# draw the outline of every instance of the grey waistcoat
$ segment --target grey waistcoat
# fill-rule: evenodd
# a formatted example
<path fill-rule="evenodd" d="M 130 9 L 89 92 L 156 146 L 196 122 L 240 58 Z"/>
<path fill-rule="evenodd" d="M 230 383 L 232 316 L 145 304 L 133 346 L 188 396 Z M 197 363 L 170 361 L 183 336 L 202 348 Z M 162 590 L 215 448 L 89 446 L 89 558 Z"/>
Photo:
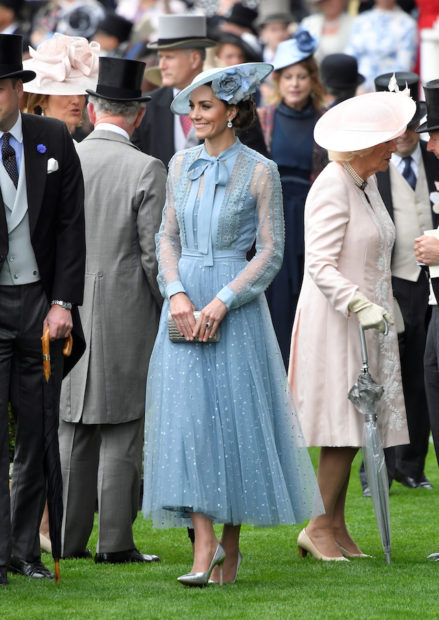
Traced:
<path fill-rule="evenodd" d="M 40 277 L 34 252 L 31 244 L 26 186 L 26 178 L 23 152 L 21 162 L 18 187 L 16 188 L 2 164 L 0 164 L 0 184 L 4 205 L 8 229 L 9 245 L 9 250 L 7 258 L 0 272 L 0 285 L 21 285 L 38 281 Z"/>

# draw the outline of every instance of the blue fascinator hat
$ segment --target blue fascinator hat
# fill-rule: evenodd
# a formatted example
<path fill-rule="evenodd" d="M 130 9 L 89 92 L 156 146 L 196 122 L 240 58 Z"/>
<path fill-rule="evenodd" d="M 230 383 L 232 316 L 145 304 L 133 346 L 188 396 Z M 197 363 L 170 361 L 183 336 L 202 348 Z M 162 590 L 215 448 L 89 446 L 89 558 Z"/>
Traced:
<path fill-rule="evenodd" d="M 275 71 L 300 62 L 314 54 L 318 44 L 317 38 L 311 35 L 307 30 L 302 27 L 299 27 L 291 38 L 280 43 L 277 48 L 273 63 Z"/>
<path fill-rule="evenodd" d="M 252 63 L 244 63 L 227 67 L 209 69 L 197 75 L 189 86 L 184 89 L 176 96 L 171 105 L 171 110 L 174 114 L 183 115 L 188 115 L 190 108 L 190 95 L 193 90 L 203 85 L 211 84 L 214 95 L 218 98 L 229 104 L 236 104 L 240 101 L 248 99 L 256 91 L 257 85 L 274 70 L 272 64 L 261 62 L 254 62 Z"/>

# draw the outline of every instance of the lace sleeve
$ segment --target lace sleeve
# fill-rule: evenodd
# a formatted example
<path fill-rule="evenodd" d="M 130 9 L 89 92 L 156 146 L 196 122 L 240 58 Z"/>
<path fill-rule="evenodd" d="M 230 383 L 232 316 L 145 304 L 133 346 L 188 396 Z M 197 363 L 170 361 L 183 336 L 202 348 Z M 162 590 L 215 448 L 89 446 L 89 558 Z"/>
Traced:
<path fill-rule="evenodd" d="M 257 218 L 256 245 L 256 254 L 243 270 L 227 285 L 217 295 L 226 305 L 229 309 L 238 307 L 252 300 L 266 289 L 282 266 L 284 243 L 284 228 L 282 194 L 278 170 L 274 161 L 265 163 L 257 163 L 251 181 L 250 190 L 256 200 Z"/>
<path fill-rule="evenodd" d="M 180 233 L 179 226 L 176 214 L 175 203 L 174 182 L 178 177 L 180 173 L 182 160 L 182 156 L 174 156 L 170 161 L 166 187 L 166 200 L 163 212 L 161 225 L 159 231 L 156 236 L 156 251 L 159 268 L 158 275 L 158 282 L 162 296 L 168 298 L 172 295 L 179 292 L 186 292 L 179 278 L 178 267 L 178 263 L 181 253 Z"/>

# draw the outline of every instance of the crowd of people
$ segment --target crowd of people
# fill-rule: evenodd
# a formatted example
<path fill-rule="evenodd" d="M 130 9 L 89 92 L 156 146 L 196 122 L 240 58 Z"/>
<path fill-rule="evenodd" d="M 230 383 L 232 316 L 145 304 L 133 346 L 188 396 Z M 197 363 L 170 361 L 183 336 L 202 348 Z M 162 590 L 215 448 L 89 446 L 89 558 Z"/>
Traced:
<path fill-rule="evenodd" d="M 99 564 L 160 562 L 159 556 L 137 550 L 132 529 L 143 496 L 142 514 L 158 528 L 187 527 L 193 550 L 193 567 L 177 580 L 187 587 L 235 582 L 243 557 L 239 544 L 241 525 L 272 526 L 308 523 L 297 539 L 300 554 L 331 562 L 369 557 L 351 537 L 344 516 L 352 462 L 362 443 L 362 417 L 346 396 L 362 366 L 358 325 L 365 329 L 371 375 L 385 390 L 376 412 L 389 478 L 410 488 L 433 488 L 424 471 L 430 430 L 439 456 L 439 316 L 438 312 L 439 220 L 439 79 L 424 84 L 425 103 L 420 91 L 418 21 L 424 25 L 438 16 L 422 1 L 274 0 L 255 2 L 164 0 L 0 0 L 0 266 L 0 585 L 8 585 L 7 571 L 33 578 L 54 578 L 41 559 L 42 548 L 60 559 L 93 558 L 88 542 L 98 509 L 98 539 L 94 561 Z M 62 477 L 62 520 L 55 540 L 49 479 L 54 469 Z M 49 461 L 47 412 L 59 422 L 54 460 Z M 50 379 L 43 377 L 42 328 L 50 332 Z M 8 409 L 16 422 L 15 453 L 10 469 Z M 308 452 L 310 445 L 322 448 L 316 477 Z M 371 496 L 366 473 L 359 469 L 364 496 Z M 73 337 L 72 355 L 63 355 L 64 340 Z M 213 525 L 224 525 L 219 542 Z"/>

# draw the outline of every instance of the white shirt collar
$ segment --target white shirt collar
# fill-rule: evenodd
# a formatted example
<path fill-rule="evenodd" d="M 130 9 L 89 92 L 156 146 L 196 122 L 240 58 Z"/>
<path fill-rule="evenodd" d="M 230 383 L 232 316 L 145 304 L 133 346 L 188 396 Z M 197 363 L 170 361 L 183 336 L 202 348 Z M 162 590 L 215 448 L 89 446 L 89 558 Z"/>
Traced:
<path fill-rule="evenodd" d="M 95 126 L 94 131 L 104 130 L 105 131 L 111 131 L 124 137 L 129 140 L 130 140 L 129 134 L 122 128 L 115 124 L 110 123 L 106 123 L 102 122 L 104 123 L 99 123 Z"/>
<path fill-rule="evenodd" d="M 18 141 L 16 142 L 22 143 L 23 141 L 22 124 L 22 120 L 21 113 L 19 113 L 18 118 L 16 122 L 12 128 L 10 129 L 8 133 L 9 133 Z M 3 135 L 5 132 L 0 131 L 0 139 L 2 139 Z"/>
<path fill-rule="evenodd" d="M 418 143 L 414 151 L 411 155 L 412 158 L 417 167 L 419 165 L 421 157 L 421 151 L 419 143 Z M 402 159 L 403 158 L 396 153 L 393 153 L 391 157 L 392 162 L 397 168 L 401 165 Z"/>

